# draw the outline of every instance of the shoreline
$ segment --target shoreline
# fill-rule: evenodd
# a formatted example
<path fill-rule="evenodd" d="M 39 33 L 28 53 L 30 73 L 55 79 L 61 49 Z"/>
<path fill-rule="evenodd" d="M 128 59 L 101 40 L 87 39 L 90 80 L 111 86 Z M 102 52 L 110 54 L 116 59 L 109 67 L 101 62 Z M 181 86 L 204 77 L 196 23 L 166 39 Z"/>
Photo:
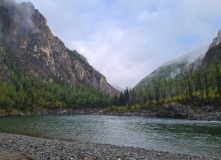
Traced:
<path fill-rule="evenodd" d="M 32 116 L 51 115 L 59 115 L 78 114 L 99 115 L 110 116 L 123 116 L 127 117 L 132 116 L 144 117 L 155 118 L 165 118 L 176 119 L 191 120 L 210 121 L 221 121 L 221 111 L 205 112 L 188 117 L 184 118 L 180 118 L 168 116 L 158 116 L 158 112 L 142 112 L 138 111 L 130 112 L 104 112 L 104 109 L 93 109 L 79 110 L 61 109 L 63 110 L 46 111 L 48 112 L 40 113 L 33 113 L 25 114 L 21 112 L 21 113 L 14 115 L 8 115 L 4 116 L 0 115 L 0 118 L 15 117 Z"/>
<path fill-rule="evenodd" d="M 102 144 L 86 142 L 74 141 L 76 142 L 70 142 L 54 139 L 46 139 L 20 135 L 4 133 L 0 133 L 0 155 L 6 156 L 10 156 L 15 155 L 14 158 L 17 156 L 23 157 L 25 159 L 39 160 L 46 159 L 63 159 L 68 160 L 81 159 L 85 160 L 94 159 L 104 159 L 108 160 L 121 159 L 121 160 L 126 159 L 141 159 L 139 160 L 148 159 L 157 159 L 161 160 L 165 159 L 172 160 L 183 159 L 206 160 L 219 160 L 218 158 L 212 157 L 198 156 L 186 154 L 165 152 L 161 151 L 151 150 L 139 148 L 131 147 L 118 146 L 110 144 Z"/>
<path fill-rule="evenodd" d="M 127 117 L 132 116 L 144 117 L 151 118 L 164 118 L 173 119 L 188 120 L 205 121 L 221 121 L 221 112 L 216 112 L 211 114 L 197 115 L 190 117 L 185 118 L 181 118 L 167 117 L 157 116 L 156 113 L 150 112 L 151 113 L 145 112 L 130 112 L 116 113 L 111 112 L 107 113 L 100 114 L 98 115 L 113 116 L 123 116 Z"/>
<path fill-rule="evenodd" d="M 118 111 L 106 112 L 104 108 L 93 108 L 71 109 L 51 109 L 39 108 L 37 111 L 36 109 L 31 112 L 23 113 L 22 111 L 15 109 L 11 109 L 10 113 L 7 112 L 2 109 L 0 109 L 0 118 L 3 117 L 24 116 L 45 115 L 55 115 L 76 114 L 94 114 L 98 115 L 117 116 L 133 116 L 146 117 L 165 118 L 180 119 L 193 120 L 214 121 L 221 121 L 221 106 L 212 106 L 191 107 L 188 105 L 182 105 L 174 103 L 172 103 L 167 105 L 161 106 L 161 108 L 160 109 L 155 111 L 146 109 L 147 110 L 136 110 L 122 111 Z"/>

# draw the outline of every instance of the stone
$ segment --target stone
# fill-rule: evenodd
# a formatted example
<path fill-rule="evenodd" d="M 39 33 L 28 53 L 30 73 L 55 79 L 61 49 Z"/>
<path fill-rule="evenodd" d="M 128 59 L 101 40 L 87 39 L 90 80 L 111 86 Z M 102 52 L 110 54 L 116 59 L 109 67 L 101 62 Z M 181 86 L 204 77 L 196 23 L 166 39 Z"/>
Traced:
<path fill-rule="evenodd" d="M 217 34 L 217 37 L 212 40 L 214 41 L 210 44 L 209 48 L 211 48 L 218 45 L 221 41 L 221 30 L 219 30 Z"/>
<path fill-rule="evenodd" d="M 158 111 L 157 115 L 158 117 L 169 118 L 178 118 L 182 119 L 190 117 L 194 115 L 194 112 L 192 111 L 190 106 L 182 105 L 174 103 L 170 103 L 172 104 L 165 105 Z"/>
<path fill-rule="evenodd" d="M 33 51 L 36 52 L 37 52 L 38 48 L 37 45 L 34 45 L 34 47 Z"/>

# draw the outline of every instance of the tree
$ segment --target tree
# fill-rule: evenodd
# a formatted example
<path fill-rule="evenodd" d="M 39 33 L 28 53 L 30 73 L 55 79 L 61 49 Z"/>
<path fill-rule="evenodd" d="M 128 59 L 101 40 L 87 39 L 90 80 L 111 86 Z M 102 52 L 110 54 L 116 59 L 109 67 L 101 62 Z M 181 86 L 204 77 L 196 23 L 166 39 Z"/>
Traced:
<path fill-rule="evenodd" d="M 187 78 L 188 90 L 189 99 L 192 100 L 193 94 L 192 96 L 193 91 L 192 88 L 191 79 L 189 78 L 191 78 L 188 74 Z"/>
<path fill-rule="evenodd" d="M 204 89 L 203 86 L 202 82 L 201 71 L 199 70 L 197 71 L 196 72 L 196 91 L 199 91 L 200 93 L 200 97 L 203 98 Z"/>
<path fill-rule="evenodd" d="M 129 91 L 127 87 L 126 88 L 126 89 L 124 93 L 125 97 L 125 103 L 123 104 L 131 106 L 130 105 L 129 103 L 130 101 L 129 97 L 130 99 L 129 95 Z"/>
<path fill-rule="evenodd" d="M 220 96 L 221 98 L 221 76 L 219 68 L 219 65 L 217 59 L 215 59 L 215 73 L 216 77 L 215 75 L 217 87 L 218 91 L 218 93 Z"/>
<path fill-rule="evenodd" d="M 207 73 L 204 74 L 205 84 L 204 82 L 206 93 L 206 97 L 208 101 L 209 95 L 209 89 L 208 82 Z"/>

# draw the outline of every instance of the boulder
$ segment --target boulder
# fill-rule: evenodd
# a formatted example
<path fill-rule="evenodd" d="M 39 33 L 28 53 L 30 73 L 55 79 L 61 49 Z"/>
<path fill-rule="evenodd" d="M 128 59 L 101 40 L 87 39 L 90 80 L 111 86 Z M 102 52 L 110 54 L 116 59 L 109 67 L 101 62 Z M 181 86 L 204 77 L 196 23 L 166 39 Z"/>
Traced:
<path fill-rule="evenodd" d="M 185 106 L 187 105 L 182 105 L 174 103 L 172 103 L 170 104 L 165 105 L 158 111 L 157 116 L 160 117 L 167 118 L 171 118 L 184 119 L 194 115 L 194 112 L 192 111 L 190 106 L 189 105 Z"/>

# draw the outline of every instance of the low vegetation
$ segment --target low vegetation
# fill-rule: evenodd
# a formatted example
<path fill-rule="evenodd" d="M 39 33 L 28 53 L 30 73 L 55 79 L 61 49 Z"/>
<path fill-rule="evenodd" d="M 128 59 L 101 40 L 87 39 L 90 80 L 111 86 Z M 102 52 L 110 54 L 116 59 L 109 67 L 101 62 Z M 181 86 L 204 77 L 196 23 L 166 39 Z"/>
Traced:
<path fill-rule="evenodd" d="M 119 97 L 115 96 L 113 102 L 113 106 L 106 109 L 106 111 L 116 112 L 127 111 L 146 110 L 144 111 L 152 110 L 156 110 L 161 108 L 157 106 L 161 106 L 165 104 L 172 103 L 176 103 L 198 107 L 205 105 L 221 105 L 221 63 L 215 59 L 214 62 L 209 68 L 207 67 L 196 70 L 192 73 L 183 73 L 179 75 L 174 78 L 156 79 L 152 78 L 150 85 L 136 90 L 127 88 Z M 119 107 L 123 105 L 125 107 Z"/>
<path fill-rule="evenodd" d="M 54 81 L 57 83 L 46 82 L 36 77 L 29 79 L 25 79 L 23 75 L 19 73 L 9 54 L 5 53 L 3 62 L 5 63 L 10 71 L 11 75 L 10 81 L 0 81 L 0 110 L 3 110 L 9 113 L 16 109 L 25 112 L 32 112 L 41 108 L 53 110 L 54 109 L 71 109 L 94 108 L 105 108 L 106 112 L 138 112 L 156 111 L 160 109 L 162 105 L 170 103 L 176 103 L 195 106 L 212 105 L 221 105 L 221 63 L 215 59 L 214 63 L 209 68 L 207 67 L 196 70 L 192 73 L 184 73 L 173 78 L 157 79 L 152 78 L 151 83 L 147 86 L 136 90 L 128 88 L 118 96 L 112 97 L 97 90 L 91 87 L 69 87 L 61 80 Z"/>
<path fill-rule="evenodd" d="M 11 58 L 9 54 L 5 53 L 4 59 L 4 63 L 6 64 L 10 71 L 11 75 L 10 81 L 3 81 L 5 80 L 0 81 L 0 110 L 3 110 L 9 113 L 16 109 L 20 111 L 27 112 L 33 112 L 33 110 L 38 110 L 38 108 L 51 109 L 51 110 L 56 109 L 66 109 L 71 108 L 69 109 L 92 108 L 103 108 L 111 106 L 112 101 L 112 97 L 97 90 L 91 87 L 72 87 L 68 86 L 62 81 L 56 81 L 56 83 L 45 82 L 39 78 L 35 77 L 31 79 L 25 79 L 23 75 L 19 73 L 14 63 L 12 63 Z"/>

